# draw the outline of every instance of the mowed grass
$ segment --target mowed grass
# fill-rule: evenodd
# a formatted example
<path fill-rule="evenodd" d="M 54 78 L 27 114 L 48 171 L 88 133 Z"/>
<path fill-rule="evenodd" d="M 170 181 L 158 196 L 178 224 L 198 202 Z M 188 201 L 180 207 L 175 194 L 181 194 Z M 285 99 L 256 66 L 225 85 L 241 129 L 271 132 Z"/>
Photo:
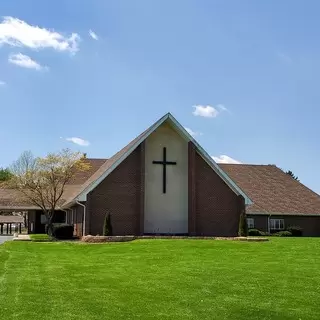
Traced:
<path fill-rule="evenodd" d="M 60 243 L 8 242 L 0 246 L 0 319 L 48 320 L 135 319 L 244 319 L 320 319 L 320 238 L 274 238 L 269 242 L 262 243 L 209 240 L 139 240 L 127 243 L 94 244 Z"/>

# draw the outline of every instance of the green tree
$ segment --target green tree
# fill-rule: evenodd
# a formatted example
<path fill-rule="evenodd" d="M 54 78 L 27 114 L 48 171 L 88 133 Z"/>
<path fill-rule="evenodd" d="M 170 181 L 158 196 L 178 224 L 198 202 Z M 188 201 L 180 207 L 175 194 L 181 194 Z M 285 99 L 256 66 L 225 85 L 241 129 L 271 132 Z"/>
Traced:
<path fill-rule="evenodd" d="M 0 182 L 3 181 L 8 181 L 12 176 L 12 174 L 8 168 L 0 168 Z"/>
<path fill-rule="evenodd" d="M 105 216 L 104 224 L 103 229 L 103 235 L 106 236 L 111 236 L 112 234 L 112 230 L 111 217 L 110 213 L 107 213 Z"/>
<path fill-rule="evenodd" d="M 287 174 L 293 178 L 295 180 L 299 181 L 298 176 L 294 175 L 294 174 L 291 170 L 287 170 L 289 171 L 286 171 L 286 175 Z"/>
<path fill-rule="evenodd" d="M 248 229 L 246 217 L 246 216 L 244 209 L 240 216 L 239 227 L 238 235 L 241 237 L 246 237 L 248 234 Z"/>

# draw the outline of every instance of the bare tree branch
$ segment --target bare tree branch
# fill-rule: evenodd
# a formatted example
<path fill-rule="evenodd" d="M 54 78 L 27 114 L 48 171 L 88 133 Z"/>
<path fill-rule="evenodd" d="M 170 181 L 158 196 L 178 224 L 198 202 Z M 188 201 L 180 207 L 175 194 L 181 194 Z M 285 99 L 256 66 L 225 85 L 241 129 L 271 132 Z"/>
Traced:
<path fill-rule="evenodd" d="M 55 210 L 57 206 L 63 197 L 66 186 L 70 181 L 76 172 L 88 170 L 90 166 L 81 153 L 77 152 L 71 152 L 68 148 L 56 153 L 51 153 L 42 158 L 35 158 L 30 151 L 22 153 L 18 160 L 13 163 L 10 169 L 11 176 L 7 184 L 11 188 L 18 190 L 31 203 L 39 207 L 45 214 L 48 220 L 48 224 L 50 224 Z"/>

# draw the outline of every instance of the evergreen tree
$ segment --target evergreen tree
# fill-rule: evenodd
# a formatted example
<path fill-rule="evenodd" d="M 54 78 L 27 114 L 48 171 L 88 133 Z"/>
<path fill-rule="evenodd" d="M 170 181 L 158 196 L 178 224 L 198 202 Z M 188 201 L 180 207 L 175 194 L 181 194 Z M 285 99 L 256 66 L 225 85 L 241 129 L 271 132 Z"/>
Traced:
<path fill-rule="evenodd" d="M 106 236 L 111 236 L 112 234 L 112 232 L 111 217 L 110 213 L 107 213 L 105 216 L 104 224 L 103 229 L 103 235 Z"/>
<path fill-rule="evenodd" d="M 299 181 L 298 176 L 294 175 L 294 174 L 291 170 L 287 170 L 289 171 L 286 171 L 286 175 L 287 174 L 293 178 L 295 180 Z"/>
<path fill-rule="evenodd" d="M 246 216 L 245 211 L 243 211 L 240 216 L 239 226 L 239 230 L 238 235 L 241 237 L 246 237 L 248 234 L 248 230 Z"/>

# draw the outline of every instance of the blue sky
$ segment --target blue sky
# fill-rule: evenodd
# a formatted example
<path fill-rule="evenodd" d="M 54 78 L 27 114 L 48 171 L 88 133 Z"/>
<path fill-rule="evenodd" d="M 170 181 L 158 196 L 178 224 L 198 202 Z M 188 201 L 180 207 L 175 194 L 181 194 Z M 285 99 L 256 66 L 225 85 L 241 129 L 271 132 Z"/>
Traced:
<path fill-rule="evenodd" d="M 0 2 L 0 108 L 1 112 L 0 143 L 1 151 L 0 166 L 7 166 L 25 150 L 31 150 L 38 156 L 67 147 L 85 152 L 91 157 L 109 157 L 169 110 L 184 126 L 196 133 L 196 138 L 212 156 L 226 155 L 243 163 L 274 164 L 284 169 L 290 169 L 309 187 L 320 193 L 320 172 L 318 168 L 320 153 L 320 108 L 320 74 L 319 15 L 320 5 L 319 1 L 237 1 L 186 0 L 166 1 L 39 1 L 13 0 Z M 80 146 L 66 138 L 80 138 L 88 142 L 89 146 Z M 98 38 L 94 40 L 89 34 L 91 29 Z"/>

